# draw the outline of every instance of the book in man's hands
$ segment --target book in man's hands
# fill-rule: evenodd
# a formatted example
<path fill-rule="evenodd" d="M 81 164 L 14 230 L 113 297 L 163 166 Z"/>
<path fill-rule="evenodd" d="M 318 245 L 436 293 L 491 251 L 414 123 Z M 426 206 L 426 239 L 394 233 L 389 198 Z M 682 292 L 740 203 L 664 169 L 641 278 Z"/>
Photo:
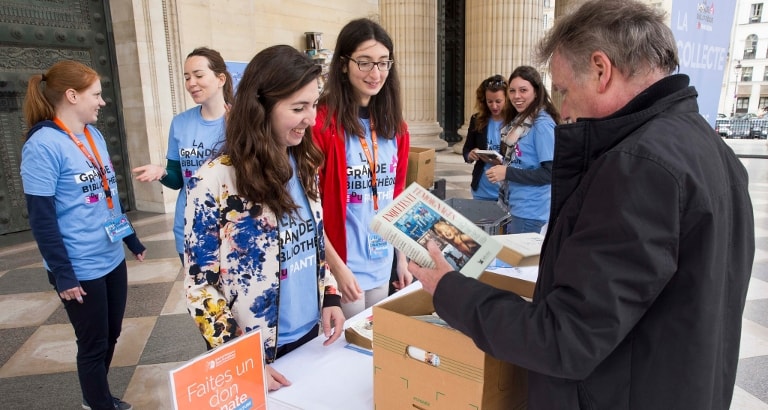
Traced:
<path fill-rule="evenodd" d="M 494 150 L 475 150 L 474 152 L 485 162 L 496 164 L 502 164 L 503 159 L 502 155 L 498 152 Z"/>
<path fill-rule="evenodd" d="M 369 227 L 419 265 L 433 268 L 434 264 L 425 245 L 430 240 L 435 241 L 448 262 L 456 270 L 469 277 L 477 278 L 496 257 L 502 246 L 482 229 L 418 184 L 413 183 L 395 199 L 391 204 L 376 214 Z"/>

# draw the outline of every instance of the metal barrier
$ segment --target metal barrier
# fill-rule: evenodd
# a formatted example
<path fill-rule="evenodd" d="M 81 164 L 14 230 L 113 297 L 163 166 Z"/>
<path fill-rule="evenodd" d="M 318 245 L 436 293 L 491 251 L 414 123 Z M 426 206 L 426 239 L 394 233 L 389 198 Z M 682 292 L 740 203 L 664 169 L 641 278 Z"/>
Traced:
<path fill-rule="evenodd" d="M 758 118 L 754 118 L 752 119 L 717 119 L 715 122 L 715 129 L 718 134 L 726 138 L 756 138 L 765 139 L 768 135 L 768 119 Z"/>

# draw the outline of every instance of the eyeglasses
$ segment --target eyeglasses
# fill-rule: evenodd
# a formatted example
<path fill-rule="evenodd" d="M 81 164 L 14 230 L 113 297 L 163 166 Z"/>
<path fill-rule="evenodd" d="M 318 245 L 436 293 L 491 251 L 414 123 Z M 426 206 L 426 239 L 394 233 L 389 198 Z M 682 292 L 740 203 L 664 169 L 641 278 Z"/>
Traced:
<path fill-rule="evenodd" d="M 373 61 L 358 61 L 348 56 L 347 58 L 351 61 L 357 64 L 359 70 L 365 72 L 372 71 L 375 65 L 379 71 L 389 71 L 391 68 L 394 62 L 393 60 L 387 60 L 375 62 Z"/>

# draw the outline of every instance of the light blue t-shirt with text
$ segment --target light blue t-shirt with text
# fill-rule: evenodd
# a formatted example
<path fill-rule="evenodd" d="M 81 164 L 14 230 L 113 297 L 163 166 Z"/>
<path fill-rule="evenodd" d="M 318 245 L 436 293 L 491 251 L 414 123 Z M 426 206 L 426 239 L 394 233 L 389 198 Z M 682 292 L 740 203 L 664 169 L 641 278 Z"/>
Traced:
<path fill-rule="evenodd" d="M 317 255 L 318 231 L 305 192 L 299 180 L 293 155 L 289 157 L 294 174 L 289 182 L 289 189 L 292 199 L 300 208 L 290 216 L 286 215 L 282 217 L 279 225 L 280 245 L 280 285 L 278 337 L 279 346 L 299 340 L 319 322 L 319 310 L 317 268 Z"/>
<path fill-rule="evenodd" d="M 541 110 L 528 133 L 519 139 L 516 150 L 511 154 L 511 161 L 508 166 L 521 169 L 533 169 L 541 167 L 541 162 L 553 161 L 554 151 L 554 133 L 555 123 L 551 116 L 545 111 Z M 528 185 L 510 181 L 508 197 L 509 209 L 510 214 L 519 218 L 545 221 L 549 219 L 551 192 L 551 184 L 539 185 Z"/>
<path fill-rule="evenodd" d="M 365 291 L 381 286 L 389 281 L 394 253 L 391 244 L 372 241 L 373 232 L 368 228 L 375 214 L 371 184 L 372 180 L 371 168 L 358 136 L 346 134 L 345 143 L 347 170 L 347 217 L 346 221 L 347 243 L 347 265 L 355 275 L 361 288 Z M 393 138 L 384 138 L 377 136 L 378 146 L 376 158 L 376 179 L 378 202 L 378 209 L 381 210 L 392 202 L 394 195 L 395 179 L 397 171 L 397 140 Z M 374 150 L 370 130 L 370 120 L 360 118 L 366 131 L 365 140 L 372 158 Z"/>
<path fill-rule="evenodd" d="M 177 253 L 183 253 L 184 221 L 184 210 L 186 203 L 186 187 L 187 183 L 197 170 L 206 160 L 211 158 L 214 149 L 219 148 L 218 143 L 223 140 L 224 132 L 224 117 L 214 120 L 205 120 L 201 114 L 201 106 L 196 106 L 175 116 L 170 126 L 168 148 L 166 157 L 170 160 L 175 160 L 180 162 L 184 184 L 179 193 L 176 204 L 174 219 L 174 236 Z"/>
<path fill-rule="evenodd" d="M 476 199 L 496 201 L 498 199 L 499 189 L 499 185 L 495 183 L 491 183 L 485 175 L 485 172 L 495 165 L 488 163 L 484 163 L 484 167 L 483 174 L 479 180 L 477 191 L 472 191 L 473 198 Z M 487 149 L 500 152 L 500 129 L 502 120 L 495 120 L 491 119 L 488 124 L 486 136 L 487 140 Z"/>
<path fill-rule="evenodd" d="M 103 226 L 107 219 L 121 214 L 116 176 L 103 135 L 95 127 L 88 125 L 89 130 L 104 166 L 114 205 L 112 211 L 108 207 L 101 177 L 97 169 L 64 131 L 48 127 L 40 128 L 27 140 L 22 149 L 21 175 L 25 194 L 54 198 L 58 225 L 66 251 L 78 280 L 82 281 L 100 278 L 114 269 L 125 259 L 122 241 L 111 242 Z M 84 133 L 82 129 L 75 135 L 92 157 L 96 158 Z"/>

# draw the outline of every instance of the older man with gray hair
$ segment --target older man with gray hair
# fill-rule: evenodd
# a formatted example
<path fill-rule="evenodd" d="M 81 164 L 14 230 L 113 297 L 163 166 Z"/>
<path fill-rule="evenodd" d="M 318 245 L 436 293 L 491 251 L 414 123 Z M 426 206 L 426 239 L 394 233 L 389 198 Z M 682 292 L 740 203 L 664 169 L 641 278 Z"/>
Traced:
<path fill-rule="evenodd" d="M 698 112 L 697 93 L 686 75 L 673 73 L 678 69 L 677 45 L 662 13 L 637 1 L 591 0 L 557 21 L 540 45 L 540 58 L 550 63 L 554 91 L 562 95 L 561 114 L 569 122 L 556 128 L 550 223 L 541 254 L 538 280 L 532 302 L 453 272 L 435 246 L 429 245 L 437 269 L 426 269 L 411 263 L 410 270 L 434 296 L 436 312 L 454 327 L 471 337 L 480 348 L 498 358 L 529 368 L 529 409 L 728 409 L 735 382 L 743 311 L 754 254 L 754 222 L 745 167 Z"/>

